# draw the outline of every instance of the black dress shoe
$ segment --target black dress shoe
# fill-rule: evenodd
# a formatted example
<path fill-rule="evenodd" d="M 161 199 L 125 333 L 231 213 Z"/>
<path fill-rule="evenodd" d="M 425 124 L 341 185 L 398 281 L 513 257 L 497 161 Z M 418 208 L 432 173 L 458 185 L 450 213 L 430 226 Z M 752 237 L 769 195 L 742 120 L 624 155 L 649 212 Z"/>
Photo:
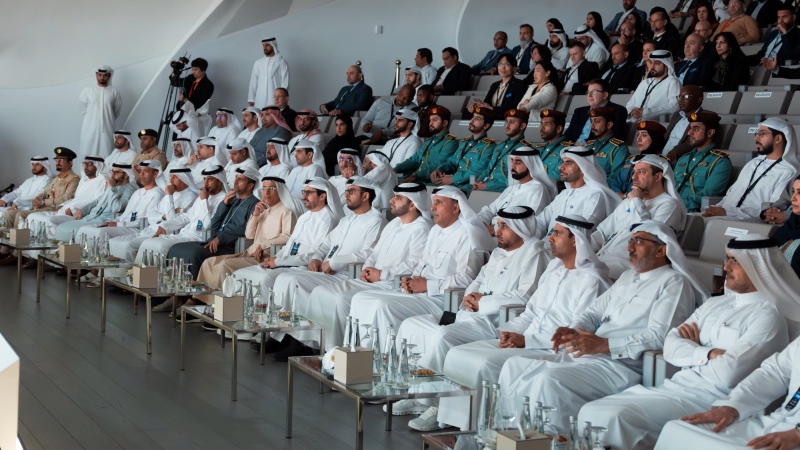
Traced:
<path fill-rule="evenodd" d="M 302 356 L 311 356 L 317 354 L 312 348 L 305 345 L 293 338 L 291 338 L 292 340 L 291 344 L 286 348 L 273 354 L 274 360 L 278 362 L 287 362 L 289 357 Z"/>
<path fill-rule="evenodd" d="M 286 336 L 282 341 L 278 341 L 270 337 L 266 341 L 264 346 L 265 350 L 265 353 L 273 353 L 278 352 L 290 346 L 292 341 Z M 260 340 L 251 340 L 251 349 L 256 353 L 260 353 Z"/>

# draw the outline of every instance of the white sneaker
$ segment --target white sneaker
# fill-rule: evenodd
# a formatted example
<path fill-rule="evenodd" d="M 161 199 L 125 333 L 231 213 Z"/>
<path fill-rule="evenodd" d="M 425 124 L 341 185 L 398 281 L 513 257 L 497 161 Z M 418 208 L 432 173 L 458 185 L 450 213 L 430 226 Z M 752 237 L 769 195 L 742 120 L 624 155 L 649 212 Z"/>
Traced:
<path fill-rule="evenodd" d="M 420 414 L 426 410 L 426 406 L 419 403 L 414 400 L 407 399 L 405 400 L 401 400 L 393 404 L 392 414 L 399 416 L 403 415 Z M 384 405 L 383 410 L 385 412 L 387 411 L 387 407 L 388 406 Z"/>
<path fill-rule="evenodd" d="M 84 283 L 91 282 L 92 282 L 98 279 L 98 276 L 92 274 L 92 273 L 88 273 L 80 277 L 80 282 Z"/>
<path fill-rule="evenodd" d="M 437 419 L 438 411 L 438 407 L 430 407 L 419 417 L 408 422 L 408 426 L 416 430 L 423 431 L 428 431 L 437 430 L 441 428 Z"/>

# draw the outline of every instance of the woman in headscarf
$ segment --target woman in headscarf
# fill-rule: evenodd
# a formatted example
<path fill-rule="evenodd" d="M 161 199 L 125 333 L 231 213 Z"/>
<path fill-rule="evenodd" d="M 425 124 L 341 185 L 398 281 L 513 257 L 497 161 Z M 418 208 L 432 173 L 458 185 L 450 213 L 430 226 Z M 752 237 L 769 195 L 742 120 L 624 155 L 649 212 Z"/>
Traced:
<path fill-rule="evenodd" d="M 586 21 L 585 25 L 592 29 L 595 33 L 603 42 L 603 46 L 606 48 L 609 48 L 610 40 L 606 32 L 604 31 L 602 17 L 598 12 L 592 11 L 587 14 Z"/>
<path fill-rule="evenodd" d="M 784 256 L 791 265 L 796 274 L 800 277 L 800 251 L 797 250 L 800 245 L 800 175 L 793 181 L 791 203 L 791 214 L 784 224 L 777 230 L 773 237 L 777 242 Z"/>
<path fill-rule="evenodd" d="M 339 151 L 346 148 L 360 149 L 360 143 L 355 137 L 352 118 L 346 115 L 337 115 L 335 118 L 335 135 L 328 143 L 323 152 L 326 170 L 328 176 L 334 176 L 337 164 L 337 160 Z"/>
<path fill-rule="evenodd" d="M 749 67 L 747 63 L 746 57 L 740 48 L 735 36 L 729 32 L 722 32 L 714 39 L 716 52 L 712 59 L 714 70 L 707 91 L 711 92 L 720 91 L 737 91 L 739 86 L 748 84 L 750 79 Z"/>

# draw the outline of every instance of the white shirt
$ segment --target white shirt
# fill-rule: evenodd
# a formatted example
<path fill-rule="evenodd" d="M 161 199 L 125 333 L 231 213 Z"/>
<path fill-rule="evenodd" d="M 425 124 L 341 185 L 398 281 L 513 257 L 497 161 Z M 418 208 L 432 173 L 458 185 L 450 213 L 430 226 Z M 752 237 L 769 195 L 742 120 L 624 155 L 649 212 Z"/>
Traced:
<path fill-rule="evenodd" d="M 484 255 L 475 249 L 466 227 L 460 219 L 445 229 L 437 225 L 433 226 L 428 236 L 422 259 L 414 271 L 414 275 L 427 279 L 427 294 L 431 296 L 443 294 L 444 290 L 450 288 L 466 288 L 477 275 L 484 262 Z"/>
<path fill-rule="evenodd" d="M 573 65 L 571 59 L 565 70 L 569 71 L 568 72 L 568 76 L 565 81 L 565 86 L 563 91 L 567 92 L 571 92 L 573 85 L 579 81 L 578 67 L 586 60 L 582 59 L 577 65 Z"/>
<path fill-rule="evenodd" d="M 21 210 L 29 210 L 32 206 L 33 199 L 43 192 L 53 178 L 45 172 L 41 175 L 35 175 L 28 178 L 18 187 L 11 192 L 5 195 L 0 199 L 4 201 L 9 208 L 12 202 Z"/>
<path fill-rule="evenodd" d="M 238 137 L 238 136 L 241 131 L 229 124 L 228 126 L 221 128 L 215 126 L 209 131 L 208 135 L 215 138 L 218 144 L 216 148 L 221 151 L 227 161 L 230 162 L 230 155 L 227 149 L 227 144 Z"/>
<path fill-rule="evenodd" d="M 121 113 L 122 101 L 119 91 L 110 86 L 102 87 L 95 84 L 85 88 L 81 92 L 79 99 L 80 112 L 83 118 L 78 158 L 89 155 L 98 155 L 103 156 L 108 155 L 113 148 L 114 140 L 115 121 Z"/>
<path fill-rule="evenodd" d="M 422 72 L 421 77 L 421 85 L 427 84 L 431 84 L 436 78 L 437 72 L 437 68 L 433 67 L 433 66 L 429 64 L 424 67 L 420 68 Z"/>
<path fill-rule="evenodd" d="M 320 177 L 325 178 L 326 175 L 324 170 L 315 164 L 311 164 L 305 167 L 300 167 L 300 166 L 293 168 L 286 179 L 286 186 L 294 198 L 302 199 L 302 190 L 306 180 L 315 177 Z"/>
<path fill-rule="evenodd" d="M 332 272 L 344 272 L 350 263 L 359 263 L 364 261 L 369 249 L 377 242 L 382 230 L 386 223 L 386 219 L 376 209 L 371 209 L 365 213 L 347 215 L 339 221 L 338 225 L 327 235 L 316 249 L 312 257 L 323 262 L 328 261 Z"/>
<path fill-rule="evenodd" d="M 537 237 L 542 238 L 552 230 L 557 216 L 562 216 L 570 214 L 576 214 L 584 217 L 587 221 L 597 225 L 603 221 L 607 216 L 609 212 L 605 211 L 604 202 L 600 201 L 603 194 L 600 190 L 585 185 L 576 189 L 568 188 L 559 193 L 556 197 L 542 212 L 536 216 L 537 228 Z"/>
<path fill-rule="evenodd" d="M 630 113 L 633 108 L 642 108 L 642 116 L 640 120 L 629 119 L 629 121 L 653 120 L 657 121 L 659 116 L 663 114 L 671 114 L 679 110 L 677 98 L 682 87 L 680 82 L 675 76 L 667 76 L 665 79 L 658 80 L 654 78 L 648 78 L 641 82 L 632 96 L 626 105 L 626 109 Z"/>
<path fill-rule="evenodd" d="M 345 211 L 346 216 L 353 213 L 346 207 L 345 198 L 345 191 L 347 188 L 347 183 L 348 179 L 340 175 L 336 175 L 329 178 L 328 180 L 336 189 L 339 195 L 340 202 L 343 206 Z"/>
<path fill-rule="evenodd" d="M 783 160 L 774 165 L 777 160 L 769 160 L 762 154 L 747 163 L 742 169 L 737 179 L 727 191 L 725 196 L 717 206 L 724 208 L 728 217 L 735 219 L 759 218 L 762 211 L 762 204 L 767 202 L 774 203 L 782 200 L 785 205 L 789 203 L 787 187 L 793 180 L 796 175 L 795 169 Z M 756 183 L 754 187 L 745 198 L 741 206 L 736 206 L 748 188 L 752 183 Z M 767 172 L 769 166 L 774 166 Z"/>
<path fill-rule="evenodd" d="M 204 200 L 199 198 L 195 200 L 191 207 L 172 218 L 158 225 L 164 228 L 169 234 L 178 231 L 179 236 L 195 238 L 201 238 L 203 231 L 209 228 L 217 206 L 224 198 L 226 193 L 223 189 L 215 195 L 210 196 Z M 199 222 L 200 224 L 200 230 L 196 229 Z"/>
<path fill-rule="evenodd" d="M 525 348 L 532 349 L 552 349 L 552 337 L 558 327 L 562 327 L 574 322 L 598 296 L 604 292 L 604 286 L 597 277 L 582 269 L 568 269 L 554 260 L 549 263 L 548 269 L 541 277 L 536 290 L 527 302 L 525 311 L 519 316 L 500 327 L 499 330 L 523 334 L 525 338 Z"/>
<path fill-rule="evenodd" d="M 132 149 L 129 149 L 123 152 L 121 152 L 115 148 L 110 155 L 104 158 L 106 172 L 104 173 L 109 176 L 111 171 L 114 163 L 118 164 L 122 164 L 131 165 L 133 161 L 136 156 L 136 152 Z"/>
<path fill-rule="evenodd" d="M 608 254 L 628 259 L 627 244 L 633 233 L 630 229 L 631 225 L 650 219 L 668 225 L 678 233 L 682 230 L 685 218 L 678 201 L 665 192 L 652 199 L 644 200 L 637 198 L 631 199 L 627 198 L 603 221 L 591 235 L 592 245 L 599 257 Z"/>
<path fill-rule="evenodd" d="M 420 215 L 417 219 L 408 224 L 403 224 L 399 218 L 393 219 L 383 230 L 377 243 L 372 249 L 367 251 L 367 256 L 363 264 L 363 268 L 372 267 L 381 271 L 380 278 L 383 282 L 393 280 L 396 275 L 412 272 L 414 268 L 421 259 L 428 235 L 432 225 L 429 220 Z"/>
<path fill-rule="evenodd" d="M 406 137 L 398 137 L 387 141 L 381 151 L 383 153 L 389 158 L 391 167 L 393 167 L 414 155 L 422 144 L 423 140 L 414 134 L 412 134 Z"/>
<path fill-rule="evenodd" d="M 224 168 L 226 175 L 228 186 L 234 186 L 235 179 L 237 174 L 236 169 L 240 168 L 243 170 L 248 167 L 252 168 L 256 171 L 260 171 L 257 163 L 248 157 L 247 159 L 240 163 L 235 164 L 231 162 L 227 163 Z M 261 184 L 259 179 L 258 185 Z"/>
<path fill-rule="evenodd" d="M 550 49 L 552 53 L 552 57 L 551 61 L 557 70 L 562 71 L 566 68 L 569 61 L 569 55 L 567 46 L 563 46 L 554 52 Z M 531 71 L 534 65 L 533 60 L 531 60 Z"/>
<path fill-rule="evenodd" d="M 453 67 L 449 68 L 445 68 L 438 80 L 437 86 L 441 86 L 448 75 L 452 68 Z"/>
<path fill-rule="evenodd" d="M 331 214 L 327 207 L 317 212 L 308 211 L 297 218 L 297 222 L 291 235 L 286 244 L 276 256 L 276 266 L 307 266 L 313 258 L 313 256 L 320 244 L 335 225 L 332 221 Z M 296 249 L 292 255 L 293 248 Z"/>
<path fill-rule="evenodd" d="M 590 46 L 586 50 L 585 59 L 597 63 L 599 68 L 603 66 L 610 56 L 608 52 L 602 45 L 602 43 L 592 42 Z"/>
<path fill-rule="evenodd" d="M 128 202 L 125 210 L 116 222 L 118 227 L 137 227 L 141 219 L 157 214 L 157 210 L 159 203 L 165 194 L 161 188 L 156 186 L 148 190 L 141 188 L 135 191 Z"/>
<path fill-rule="evenodd" d="M 73 211 L 81 209 L 87 204 L 104 193 L 108 187 L 106 183 L 107 179 L 99 174 L 92 179 L 84 177 L 81 178 L 73 198 L 63 203 L 59 207 L 59 211 L 63 213 L 68 207 Z"/>
<path fill-rule="evenodd" d="M 213 156 L 205 160 L 201 160 L 190 166 L 191 171 L 193 180 L 197 186 L 202 186 L 204 183 L 204 177 L 202 174 L 202 172 L 212 166 L 221 165 L 216 157 Z"/>
<path fill-rule="evenodd" d="M 578 327 L 607 339 L 612 359 L 622 363 L 641 373 L 642 362 L 641 357 L 645 351 L 662 349 L 667 332 L 681 323 L 690 316 L 695 306 L 694 292 L 688 279 L 667 265 L 639 274 L 632 269 L 627 271 L 579 317 L 574 321 L 570 328 Z M 608 359 L 607 355 L 594 355 Z"/>
<path fill-rule="evenodd" d="M 289 161 L 285 163 L 293 169 L 293 168 L 297 167 L 297 162 L 294 155 L 295 147 L 300 140 L 308 140 L 314 143 L 314 151 L 312 159 L 313 163 L 320 166 L 324 173 L 325 167 L 323 152 L 325 145 L 323 134 L 319 133 L 311 136 L 303 134 L 299 134 L 290 140 L 288 144 L 289 154 Z"/>
<path fill-rule="evenodd" d="M 281 163 L 274 165 L 268 163 L 259 169 L 259 174 L 263 177 L 269 176 L 281 178 L 285 180 L 287 179 L 291 169 L 288 165 Z"/>
<path fill-rule="evenodd" d="M 274 56 L 270 57 L 265 56 L 255 61 L 252 70 L 248 93 L 248 102 L 253 102 L 255 107 L 260 109 L 269 105 L 275 105 L 274 94 L 275 89 L 282 87 L 288 90 L 289 86 L 289 69 L 288 64 L 284 58 L 276 52 Z"/>
<path fill-rule="evenodd" d="M 555 86 L 551 83 L 547 83 L 539 90 L 534 95 L 533 91 L 538 86 L 534 83 L 529 86 L 520 103 L 521 107 L 530 113 L 530 117 L 539 116 L 542 109 L 554 109 L 558 96 Z M 531 100 L 527 103 L 523 105 L 526 100 Z"/>
<path fill-rule="evenodd" d="M 237 136 L 237 138 L 241 138 L 245 139 L 249 142 L 251 141 L 253 137 L 260 128 L 261 127 L 256 127 L 255 129 L 251 131 L 246 128 L 241 131 Z"/>
<path fill-rule="evenodd" d="M 545 207 L 551 203 L 551 200 L 548 192 L 540 182 L 533 179 L 525 183 L 508 186 L 494 201 L 487 205 L 482 207 L 478 213 L 478 217 L 485 225 L 491 225 L 493 219 L 499 210 L 511 206 L 527 206 L 533 209 L 535 214 L 539 214 Z"/>
<path fill-rule="evenodd" d="M 717 398 L 725 398 L 738 383 L 757 368 L 765 358 L 784 349 L 790 343 L 786 321 L 773 304 L 766 300 L 757 292 L 741 294 L 731 292 L 719 297 L 711 297 L 686 320 L 686 324 L 696 323 L 700 331 L 698 344 L 688 339 L 681 338 L 677 328 L 670 331 L 665 340 L 664 357 L 666 361 L 683 369 L 665 382 L 694 389 L 700 389 Z M 714 348 L 725 350 L 725 354 L 713 359 L 708 359 L 709 354 Z"/>
<path fill-rule="evenodd" d="M 190 208 L 197 198 L 197 194 L 187 188 L 181 191 L 176 191 L 171 195 L 164 195 L 159 201 L 153 214 L 149 214 L 147 217 L 149 224 L 142 234 L 149 237 L 153 235 L 161 223 L 174 218 L 180 214 L 175 210 L 178 209 L 184 211 Z"/>

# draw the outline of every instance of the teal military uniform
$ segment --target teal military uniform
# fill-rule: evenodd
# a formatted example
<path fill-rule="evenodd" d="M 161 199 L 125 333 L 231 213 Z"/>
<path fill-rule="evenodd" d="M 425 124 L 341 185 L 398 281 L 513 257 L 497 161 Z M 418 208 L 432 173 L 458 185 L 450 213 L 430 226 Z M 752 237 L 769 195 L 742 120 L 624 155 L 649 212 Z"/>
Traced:
<path fill-rule="evenodd" d="M 521 136 L 512 140 L 508 138 L 504 141 L 496 144 L 493 151 L 484 173 L 483 180 L 486 184 L 486 191 L 503 192 L 508 186 L 508 156 L 512 150 L 522 146 L 527 146 L 532 147 L 532 144 L 525 140 Z"/>
<path fill-rule="evenodd" d="M 537 144 L 534 148 L 538 150 L 542 159 L 543 164 L 550 178 L 556 181 L 560 181 L 560 166 L 562 162 L 560 154 L 563 148 L 573 146 L 572 142 L 568 141 L 562 136 L 552 142 L 553 143 L 547 142 Z"/>
<path fill-rule="evenodd" d="M 495 144 L 494 140 L 487 137 L 483 134 L 477 139 L 471 136 L 463 139 L 459 144 L 455 154 L 448 159 L 439 169 L 443 173 L 452 175 L 453 185 L 463 191 L 468 195 L 471 191 L 470 176 L 475 175 L 477 181 L 484 172 L 489 162 L 489 156 Z"/>
<path fill-rule="evenodd" d="M 448 130 L 444 130 L 440 134 L 433 136 L 425 141 L 422 147 L 412 156 L 405 161 L 395 166 L 395 172 L 409 176 L 413 174 L 418 182 L 423 182 L 430 185 L 430 176 L 433 171 L 441 166 L 455 153 L 458 146 L 455 136 L 448 134 Z"/>
<path fill-rule="evenodd" d="M 607 175 L 607 183 L 610 185 L 612 179 L 623 166 L 630 153 L 628 148 L 624 141 L 614 138 L 611 133 L 607 136 L 599 139 L 589 141 L 587 144 L 587 149 L 591 150 L 595 153 L 595 157 Z"/>
<path fill-rule="evenodd" d="M 635 162 L 634 159 L 639 155 L 635 155 L 627 158 L 622 168 L 613 176 L 609 178 L 608 185 L 614 192 L 628 194 L 633 186 L 632 174 L 633 174 Z M 667 161 L 669 159 L 660 154 L 655 154 L 654 156 L 660 157 Z"/>
<path fill-rule="evenodd" d="M 686 207 L 689 212 L 700 212 L 701 198 L 705 196 L 720 196 L 725 194 L 730 180 L 732 164 L 726 152 L 713 149 L 714 144 L 701 149 L 694 149 L 678 159 L 675 168 L 675 178 L 676 188 Z"/>

